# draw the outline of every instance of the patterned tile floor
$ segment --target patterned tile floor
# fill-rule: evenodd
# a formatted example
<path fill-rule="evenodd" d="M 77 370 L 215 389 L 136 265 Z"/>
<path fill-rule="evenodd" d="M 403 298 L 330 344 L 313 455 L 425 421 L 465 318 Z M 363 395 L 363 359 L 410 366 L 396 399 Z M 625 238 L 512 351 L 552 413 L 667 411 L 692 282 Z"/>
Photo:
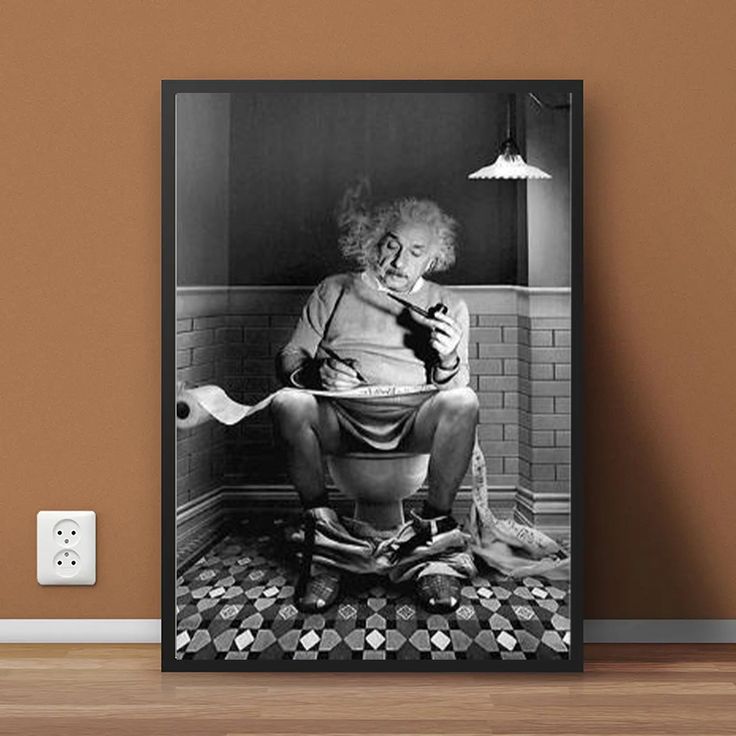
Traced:
<path fill-rule="evenodd" d="M 353 576 L 343 586 L 341 601 L 323 615 L 304 615 L 294 607 L 295 549 L 285 541 L 285 527 L 293 521 L 264 513 L 229 529 L 223 539 L 177 578 L 177 659 L 372 659 L 389 660 L 552 659 L 567 658 L 570 640 L 567 584 L 550 584 L 530 577 L 518 582 L 496 576 L 488 569 L 462 589 L 462 605 L 450 615 L 427 614 L 413 600 L 411 586 L 394 586 L 375 576 Z"/>

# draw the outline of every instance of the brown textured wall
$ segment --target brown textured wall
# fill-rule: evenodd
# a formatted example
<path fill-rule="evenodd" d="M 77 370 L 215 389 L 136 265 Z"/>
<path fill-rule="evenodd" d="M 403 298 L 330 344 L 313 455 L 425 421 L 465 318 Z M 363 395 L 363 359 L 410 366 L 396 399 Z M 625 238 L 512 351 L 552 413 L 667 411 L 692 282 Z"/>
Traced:
<path fill-rule="evenodd" d="M 167 78 L 584 78 L 586 127 L 586 569 L 586 617 L 736 618 L 733 523 L 736 516 L 735 387 L 733 376 L 736 255 L 733 245 L 736 164 L 734 144 L 734 2 L 472 2 L 417 0 L 399 2 L 25 2 L 9 0 L 2 7 L 3 114 L 0 118 L 2 258 L 0 479 L 3 510 L 0 519 L 6 561 L 0 568 L 3 617 L 156 617 L 159 612 L 159 80 Z M 98 511 L 99 583 L 93 588 L 39 588 L 35 581 L 35 512 L 68 505 Z"/>

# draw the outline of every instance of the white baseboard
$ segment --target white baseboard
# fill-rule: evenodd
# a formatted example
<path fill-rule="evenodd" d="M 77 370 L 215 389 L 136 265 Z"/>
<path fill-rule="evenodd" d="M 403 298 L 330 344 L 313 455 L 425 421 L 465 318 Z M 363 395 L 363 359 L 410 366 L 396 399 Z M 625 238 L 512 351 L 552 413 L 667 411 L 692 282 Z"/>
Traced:
<path fill-rule="evenodd" d="M 0 643 L 161 643 L 161 619 L 0 619 Z"/>
<path fill-rule="evenodd" d="M 160 619 L 0 619 L 0 643 L 160 643 Z M 736 643 L 736 619 L 676 620 L 597 620 L 585 620 L 585 643 Z"/>
<path fill-rule="evenodd" d="M 592 619 L 584 621 L 584 639 L 586 643 L 736 643 L 736 619 L 657 619 L 639 620 L 617 619 L 612 620 Z"/>

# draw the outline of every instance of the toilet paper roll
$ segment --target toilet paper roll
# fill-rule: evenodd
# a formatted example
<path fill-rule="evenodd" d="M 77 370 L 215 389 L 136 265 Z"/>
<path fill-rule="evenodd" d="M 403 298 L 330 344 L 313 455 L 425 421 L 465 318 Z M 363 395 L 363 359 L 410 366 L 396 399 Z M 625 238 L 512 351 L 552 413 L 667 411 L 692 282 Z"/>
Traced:
<path fill-rule="evenodd" d="M 176 415 L 177 419 L 177 427 L 184 429 L 199 426 L 212 418 L 226 425 L 234 425 L 246 417 L 264 408 L 273 400 L 273 393 L 254 405 L 244 405 L 232 400 L 221 387 L 214 385 L 207 385 L 181 391 L 177 395 Z"/>
<path fill-rule="evenodd" d="M 213 419 L 212 415 L 204 409 L 197 399 L 197 393 L 198 389 L 183 390 L 177 394 L 176 401 L 176 426 L 180 429 L 187 429 L 195 427 L 205 423 Z"/>

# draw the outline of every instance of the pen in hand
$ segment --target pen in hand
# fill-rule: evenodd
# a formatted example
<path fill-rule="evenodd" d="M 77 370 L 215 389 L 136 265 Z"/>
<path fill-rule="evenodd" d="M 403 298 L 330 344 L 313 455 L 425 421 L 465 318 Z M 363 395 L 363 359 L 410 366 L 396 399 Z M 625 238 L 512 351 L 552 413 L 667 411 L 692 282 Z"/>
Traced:
<path fill-rule="evenodd" d="M 329 355 L 329 357 L 351 368 L 355 373 L 357 379 L 363 383 L 367 383 L 366 379 L 362 376 L 355 366 L 355 359 L 345 359 L 340 356 L 333 350 L 327 346 L 321 345 L 322 350 Z"/>

